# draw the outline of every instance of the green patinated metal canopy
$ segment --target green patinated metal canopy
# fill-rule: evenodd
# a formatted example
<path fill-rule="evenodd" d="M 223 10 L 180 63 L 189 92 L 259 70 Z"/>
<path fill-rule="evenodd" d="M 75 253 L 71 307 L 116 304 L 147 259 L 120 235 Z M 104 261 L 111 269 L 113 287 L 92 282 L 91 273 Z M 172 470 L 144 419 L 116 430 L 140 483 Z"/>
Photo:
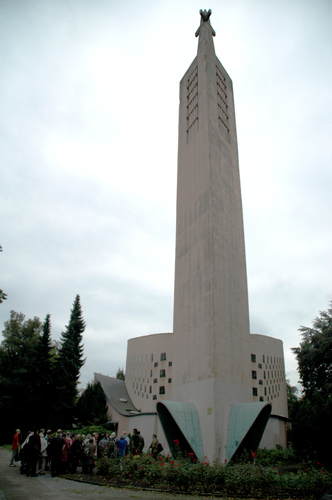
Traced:
<path fill-rule="evenodd" d="M 180 450 L 184 454 L 193 453 L 198 460 L 204 460 L 204 455 L 199 420 L 197 409 L 194 404 L 186 402 L 167 401 L 157 402 L 157 412 L 163 427 L 172 455 L 175 457 Z"/>
<path fill-rule="evenodd" d="M 270 403 L 264 402 L 255 402 L 251 403 L 243 403 L 233 404 L 230 411 L 226 449 L 226 453 L 225 457 L 227 461 L 236 459 L 236 457 L 241 455 L 245 450 L 251 452 L 257 452 L 258 447 L 260 442 L 270 415 L 272 407 Z"/>

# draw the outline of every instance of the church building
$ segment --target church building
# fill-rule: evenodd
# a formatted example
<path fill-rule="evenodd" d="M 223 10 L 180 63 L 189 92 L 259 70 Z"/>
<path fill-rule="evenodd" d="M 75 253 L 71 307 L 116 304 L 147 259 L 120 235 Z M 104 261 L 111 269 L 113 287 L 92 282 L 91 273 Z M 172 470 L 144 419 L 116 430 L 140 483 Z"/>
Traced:
<path fill-rule="evenodd" d="M 257 451 L 258 446 L 272 448 L 277 445 L 286 446 L 286 425 L 288 417 L 284 357 L 282 340 L 250 333 L 244 234 L 233 89 L 232 81 L 215 53 L 213 38 L 216 34 L 210 23 L 211 11 L 200 10 L 200 26 L 196 32 L 198 39 L 197 55 L 180 81 L 177 193 L 175 276 L 173 332 L 133 338 L 128 341 L 125 377 L 125 382 L 95 373 L 95 379 L 101 382 L 109 405 L 110 413 L 119 433 L 139 428 L 148 446 L 152 433 L 157 434 L 166 451 L 175 454 L 178 446 L 185 452 L 194 453 L 198 460 L 232 460 L 244 450 Z"/>

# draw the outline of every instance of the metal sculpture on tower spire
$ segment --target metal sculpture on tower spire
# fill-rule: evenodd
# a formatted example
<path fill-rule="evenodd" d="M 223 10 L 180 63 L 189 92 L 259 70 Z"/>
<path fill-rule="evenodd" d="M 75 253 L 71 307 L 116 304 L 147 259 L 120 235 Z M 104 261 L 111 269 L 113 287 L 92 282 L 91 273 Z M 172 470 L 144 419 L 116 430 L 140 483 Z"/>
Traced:
<path fill-rule="evenodd" d="M 203 12 L 202 8 L 199 12 L 201 16 L 200 26 L 197 30 L 195 34 L 196 37 L 198 37 L 200 33 L 200 29 L 202 25 L 206 22 L 208 22 L 210 25 L 209 19 L 212 13 L 212 11 L 210 8 L 207 12 L 206 8 Z M 214 36 L 216 36 L 216 33 L 210 24 L 211 28 L 213 37 Z"/>

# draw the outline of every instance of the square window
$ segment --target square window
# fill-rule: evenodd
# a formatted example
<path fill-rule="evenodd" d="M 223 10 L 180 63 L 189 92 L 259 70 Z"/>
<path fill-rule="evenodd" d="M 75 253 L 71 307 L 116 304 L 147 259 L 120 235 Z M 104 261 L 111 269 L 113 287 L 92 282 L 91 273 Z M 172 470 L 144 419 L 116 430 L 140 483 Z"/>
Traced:
<path fill-rule="evenodd" d="M 158 379 L 156 377 L 153 381 L 153 383 L 157 383 L 158 381 Z"/>
<path fill-rule="evenodd" d="M 253 396 L 257 396 L 258 395 L 257 388 L 252 388 L 252 392 Z"/>
<path fill-rule="evenodd" d="M 262 364 L 260 362 L 258 365 L 258 368 L 262 369 Z"/>
<path fill-rule="evenodd" d="M 168 365 L 171 366 L 172 366 L 172 361 L 169 361 Z"/>
<path fill-rule="evenodd" d="M 264 401 L 264 399 L 261 395 L 260 400 L 260 401 Z"/>
<path fill-rule="evenodd" d="M 257 372 L 256 371 L 252 371 L 252 379 L 257 379 Z"/>
<path fill-rule="evenodd" d="M 155 395 L 153 395 L 153 400 L 156 400 L 157 398 L 157 396 Z"/>
<path fill-rule="evenodd" d="M 255 363 L 256 361 L 256 354 L 251 354 L 251 361 Z"/>
<path fill-rule="evenodd" d="M 265 355 L 263 355 L 263 363 L 265 363 Z"/>
<path fill-rule="evenodd" d="M 172 382 L 172 378 L 169 378 L 168 381 L 168 383 L 171 383 Z"/>
<path fill-rule="evenodd" d="M 159 393 L 160 395 L 165 394 L 165 387 L 164 386 L 160 386 L 159 389 Z"/>
<path fill-rule="evenodd" d="M 150 377 L 154 376 L 153 375 L 153 372 L 151 368 L 150 373 Z"/>
<path fill-rule="evenodd" d="M 166 359 L 166 353 L 161 353 L 160 361 L 161 359 L 161 361 L 165 361 Z"/>
<path fill-rule="evenodd" d="M 154 365 L 154 367 L 158 367 L 158 362 L 155 362 Z"/>
<path fill-rule="evenodd" d="M 149 388 L 149 392 L 151 395 L 152 391 L 152 386 L 150 386 Z"/>
<path fill-rule="evenodd" d="M 259 380 L 259 385 L 263 385 L 263 380 Z"/>

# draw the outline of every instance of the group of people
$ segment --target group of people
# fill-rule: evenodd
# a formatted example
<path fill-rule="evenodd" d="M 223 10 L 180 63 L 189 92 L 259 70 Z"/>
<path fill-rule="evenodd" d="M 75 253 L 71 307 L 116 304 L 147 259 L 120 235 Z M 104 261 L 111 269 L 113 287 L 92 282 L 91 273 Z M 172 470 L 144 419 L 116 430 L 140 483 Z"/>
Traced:
<path fill-rule="evenodd" d="M 82 473 L 92 473 L 94 468 L 96 459 L 104 455 L 110 458 L 122 458 L 128 454 L 137 455 L 142 454 L 145 443 L 144 439 L 139 430 L 133 428 L 133 433 L 130 438 L 125 431 L 117 438 L 115 432 L 103 434 L 95 433 L 91 435 L 64 433 L 59 428 L 54 436 L 50 429 L 45 433 L 44 429 L 35 428 L 28 432 L 20 447 L 20 430 L 16 429 L 12 444 L 12 454 L 10 462 L 10 467 L 16 467 L 15 461 L 21 461 L 20 472 L 28 476 L 44 475 L 46 470 L 51 470 L 52 477 L 56 477 L 60 474 L 71 473 L 75 474 L 78 466 L 82 466 Z M 150 447 L 151 452 L 155 457 L 160 451 L 160 445 L 154 433 Z"/>

